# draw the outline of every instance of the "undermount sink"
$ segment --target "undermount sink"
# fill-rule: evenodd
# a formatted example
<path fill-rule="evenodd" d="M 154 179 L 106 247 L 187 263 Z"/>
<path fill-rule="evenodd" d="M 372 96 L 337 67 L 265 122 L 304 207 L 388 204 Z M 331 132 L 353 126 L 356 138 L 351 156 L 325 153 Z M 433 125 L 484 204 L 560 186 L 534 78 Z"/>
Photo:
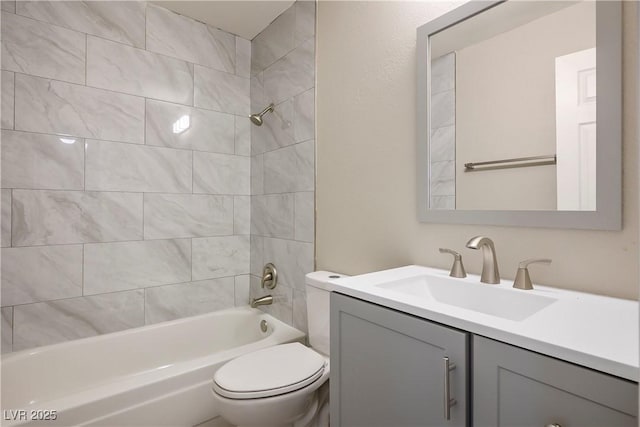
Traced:
<path fill-rule="evenodd" d="M 555 302 L 555 298 L 537 295 L 521 291 L 501 288 L 497 286 L 478 283 L 471 283 L 454 278 L 425 275 L 379 284 L 376 287 L 422 299 L 433 301 L 514 321 L 521 321 L 536 313 Z"/>

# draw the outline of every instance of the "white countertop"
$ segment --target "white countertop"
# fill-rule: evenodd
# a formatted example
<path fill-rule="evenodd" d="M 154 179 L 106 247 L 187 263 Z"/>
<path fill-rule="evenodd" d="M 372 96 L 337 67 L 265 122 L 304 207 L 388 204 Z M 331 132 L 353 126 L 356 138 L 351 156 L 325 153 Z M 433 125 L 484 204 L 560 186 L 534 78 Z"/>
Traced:
<path fill-rule="evenodd" d="M 522 321 L 514 321 L 446 304 L 419 298 L 374 286 L 384 283 L 422 275 L 448 276 L 448 271 L 418 266 L 408 266 L 399 268 L 333 280 L 334 290 L 344 294 L 490 338 L 637 382 L 639 373 L 639 338 L 638 301 L 633 301 L 536 285 L 534 290 L 526 291 L 511 289 L 512 281 L 503 280 L 499 285 L 481 284 L 479 276 L 470 275 L 463 279 L 454 279 L 482 286 L 500 287 L 517 292 L 525 292 L 554 298 L 558 300 Z"/>

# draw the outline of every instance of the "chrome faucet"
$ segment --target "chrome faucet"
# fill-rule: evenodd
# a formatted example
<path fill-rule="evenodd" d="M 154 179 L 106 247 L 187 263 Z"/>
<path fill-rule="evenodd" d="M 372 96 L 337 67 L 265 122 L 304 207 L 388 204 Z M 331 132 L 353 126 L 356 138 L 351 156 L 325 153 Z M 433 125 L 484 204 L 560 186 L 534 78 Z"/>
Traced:
<path fill-rule="evenodd" d="M 489 284 L 500 284 L 500 276 L 496 256 L 494 243 L 490 238 L 482 236 L 475 236 L 467 242 L 466 247 L 475 250 L 481 249 L 483 256 L 483 266 L 481 276 L 481 282 Z"/>
<path fill-rule="evenodd" d="M 257 306 L 266 305 L 271 305 L 273 302 L 273 298 L 270 294 L 259 298 L 255 298 L 251 300 L 250 305 L 252 308 L 256 308 Z"/>

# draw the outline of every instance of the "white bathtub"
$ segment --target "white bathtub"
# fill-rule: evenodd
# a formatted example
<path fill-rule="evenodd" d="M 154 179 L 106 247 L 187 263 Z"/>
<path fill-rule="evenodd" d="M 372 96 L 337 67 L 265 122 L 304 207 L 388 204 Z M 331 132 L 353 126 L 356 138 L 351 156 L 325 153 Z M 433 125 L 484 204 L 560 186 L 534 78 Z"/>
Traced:
<path fill-rule="evenodd" d="M 303 340 L 303 333 L 256 309 L 242 307 L 44 347 L 3 355 L 1 363 L 1 386 L 2 426 L 32 425 L 175 426 L 193 426 L 218 415 L 210 391 L 213 374 L 225 362 L 247 352 L 282 343 Z M 47 416 L 47 411 L 56 411 L 57 420 L 36 422 L 31 418 Z M 260 323 L 263 319 L 267 321 L 268 332 L 261 332 Z"/>

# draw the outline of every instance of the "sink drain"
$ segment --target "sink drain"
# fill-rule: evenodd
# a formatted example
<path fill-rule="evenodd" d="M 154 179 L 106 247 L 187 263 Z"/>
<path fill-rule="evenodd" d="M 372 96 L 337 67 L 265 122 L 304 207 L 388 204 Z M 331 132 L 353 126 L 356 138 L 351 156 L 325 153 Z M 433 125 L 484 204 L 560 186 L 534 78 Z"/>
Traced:
<path fill-rule="evenodd" d="M 268 324 L 266 320 L 261 320 L 260 324 L 260 328 L 262 332 L 267 332 L 268 326 Z"/>

